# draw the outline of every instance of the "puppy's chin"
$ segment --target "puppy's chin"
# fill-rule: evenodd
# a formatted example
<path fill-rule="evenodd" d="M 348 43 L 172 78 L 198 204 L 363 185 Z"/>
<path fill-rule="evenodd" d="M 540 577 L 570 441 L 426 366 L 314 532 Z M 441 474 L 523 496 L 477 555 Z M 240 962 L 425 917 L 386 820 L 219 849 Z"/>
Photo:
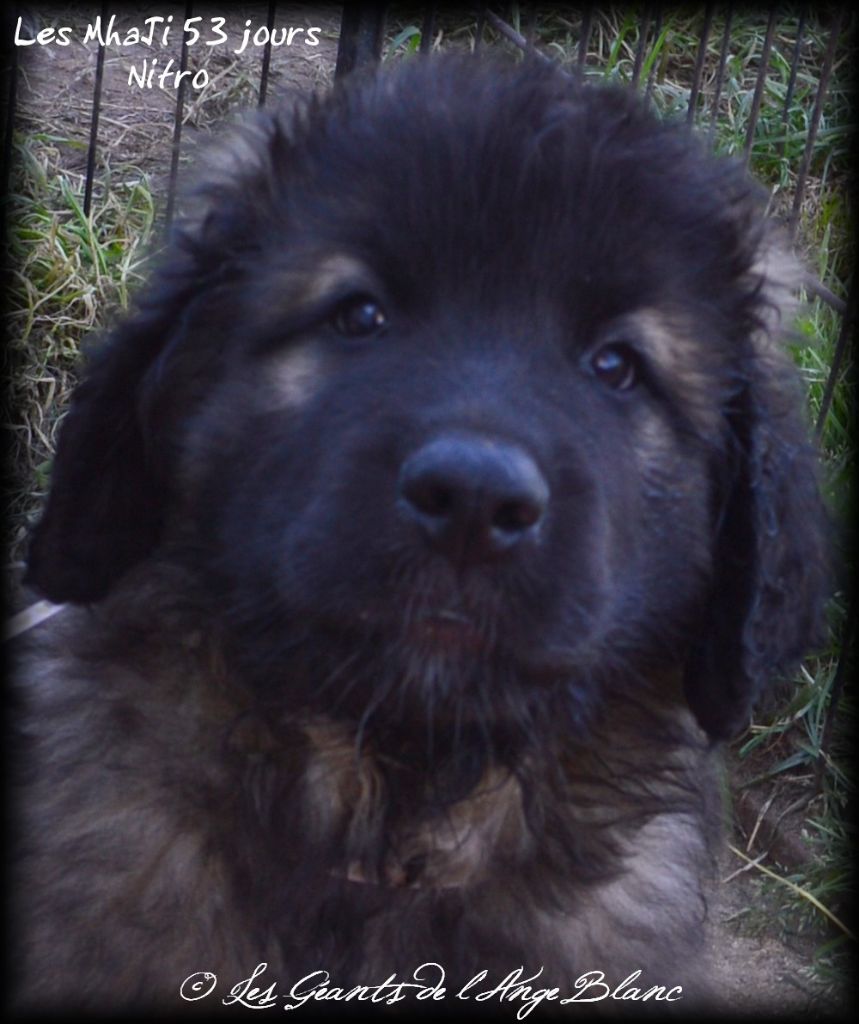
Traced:
<path fill-rule="evenodd" d="M 337 621 L 321 618 L 294 620 L 280 639 L 280 656 L 271 658 L 272 645 L 266 641 L 253 649 L 243 645 L 236 653 L 246 658 L 256 650 L 258 657 L 240 667 L 242 676 L 253 679 L 261 704 L 283 722 L 319 717 L 340 723 L 360 744 L 369 743 L 387 756 L 433 767 L 448 754 L 457 761 L 469 750 L 483 761 L 513 757 L 552 724 L 569 736 L 587 719 L 583 710 L 593 706 L 600 687 L 590 673 L 572 674 L 567 653 L 561 658 L 537 644 L 522 649 L 498 632 L 488 633 L 463 616 L 450 613 L 403 617 L 396 622 Z"/>

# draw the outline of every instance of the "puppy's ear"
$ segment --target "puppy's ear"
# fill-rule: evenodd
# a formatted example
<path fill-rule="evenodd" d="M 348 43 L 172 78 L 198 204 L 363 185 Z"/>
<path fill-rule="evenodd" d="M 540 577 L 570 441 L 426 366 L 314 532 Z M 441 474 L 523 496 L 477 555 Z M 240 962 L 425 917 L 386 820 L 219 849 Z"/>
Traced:
<path fill-rule="evenodd" d="M 106 346 L 92 358 L 83 382 L 78 386 L 60 431 L 48 502 L 31 538 L 26 582 L 52 601 L 91 602 L 104 596 L 116 580 L 153 548 L 161 533 L 166 487 L 141 420 L 142 387 L 148 372 L 169 344 L 181 317 L 182 303 L 178 299 L 146 312 L 117 330 Z"/>
<path fill-rule="evenodd" d="M 719 522 L 715 549 L 716 577 L 700 640 L 687 667 L 685 686 L 687 698 L 701 725 L 715 738 L 728 739 L 747 725 L 752 707 L 764 684 L 776 674 L 787 670 L 823 639 L 823 613 L 829 579 L 828 523 L 820 493 L 817 456 L 809 441 L 796 369 L 780 348 L 777 310 L 783 290 L 775 269 L 769 268 L 759 291 L 761 328 L 754 332 L 743 387 L 730 414 L 736 451 Z"/>
<path fill-rule="evenodd" d="M 47 504 L 31 538 L 26 582 L 54 602 L 92 602 L 104 597 L 120 577 L 152 551 L 162 534 L 170 487 L 171 410 L 191 400 L 184 390 L 199 395 L 217 362 L 219 339 L 231 314 L 231 287 L 253 261 L 254 226 L 247 221 L 254 203 L 272 180 L 272 140 L 279 132 L 275 119 L 261 116 L 213 153 L 194 193 L 185 198 L 191 211 L 177 228 L 167 257 L 143 296 L 138 312 L 121 326 L 90 362 L 61 429 Z"/>

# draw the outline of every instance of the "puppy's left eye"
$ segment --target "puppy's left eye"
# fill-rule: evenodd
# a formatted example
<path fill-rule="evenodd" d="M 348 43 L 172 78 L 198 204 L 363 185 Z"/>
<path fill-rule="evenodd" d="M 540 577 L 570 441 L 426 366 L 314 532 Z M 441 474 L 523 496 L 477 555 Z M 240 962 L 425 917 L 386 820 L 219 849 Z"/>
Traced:
<path fill-rule="evenodd" d="M 340 303 L 334 312 L 332 323 L 336 331 L 346 337 L 356 338 L 369 336 L 380 331 L 387 324 L 387 316 L 382 306 L 371 296 L 364 294 L 352 296 Z"/>
<path fill-rule="evenodd" d="M 591 357 L 590 364 L 592 371 L 597 378 L 612 389 L 621 391 L 633 388 L 639 380 L 641 367 L 638 354 L 630 345 L 623 342 L 615 342 L 600 347 Z"/>

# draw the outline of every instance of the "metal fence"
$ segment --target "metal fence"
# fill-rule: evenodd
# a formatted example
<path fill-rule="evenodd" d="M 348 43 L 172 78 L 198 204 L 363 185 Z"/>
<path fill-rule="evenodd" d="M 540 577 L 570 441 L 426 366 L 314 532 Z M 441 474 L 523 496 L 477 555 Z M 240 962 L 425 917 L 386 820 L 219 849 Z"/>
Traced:
<path fill-rule="evenodd" d="M 788 46 L 776 42 L 777 29 L 784 28 L 786 14 L 773 7 L 758 14 L 766 27 L 760 52 L 756 54 L 757 76 L 752 104 L 746 118 L 743 157 L 748 160 L 755 143 L 770 64 L 775 52 L 790 65 L 790 78 L 781 103 L 781 122 L 785 127 L 794 97 L 801 56 L 807 43 L 808 9 L 799 8 L 781 40 L 791 37 Z M 728 62 L 731 55 L 733 12 L 730 4 L 719 9 L 722 21 L 716 70 L 709 75 L 706 91 L 702 87 L 706 57 L 713 30 L 716 5 L 710 3 L 703 10 L 694 68 L 688 84 L 687 121 L 714 127 L 718 120 Z M 384 4 L 345 5 L 341 16 L 335 74 L 339 76 L 380 58 L 385 41 L 386 21 Z M 806 193 L 809 170 L 818 136 L 838 42 L 844 30 L 845 13 L 838 7 L 831 12 L 827 46 L 818 54 L 819 72 L 814 105 L 808 116 L 806 139 L 786 223 L 794 233 Z M 484 4 L 476 5 L 474 13 L 456 14 L 464 22 L 473 22 L 472 49 L 477 54 L 487 46 L 487 34 L 540 60 L 553 59 L 535 45 L 539 20 L 539 4 L 528 4 L 518 29 Z M 665 13 L 661 4 L 645 5 L 637 21 L 630 84 L 651 96 L 659 62 L 651 59 L 661 43 Z M 169 225 L 174 212 L 189 84 L 188 63 L 192 32 L 183 29 L 176 78 L 175 101 L 164 214 L 165 224 Z M 83 203 L 84 214 L 90 214 L 98 164 L 103 78 L 107 41 L 102 34 L 99 41 L 93 83 Z M 569 13 L 576 59 L 568 69 L 574 74 L 586 74 L 595 64 L 589 48 L 598 18 L 589 4 Z M 3 182 L 5 195 L 8 187 L 17 92 L 19 46 L 12 46 L 5 76 L 6 120 L 4 137 Z M 259 57 L 257 103 L 263 106 L 269 97 L 273 37 L 279 20 L 278 4 L 270 2 L 265 6 L 264 42 Z M 416 35 L 420 40 L 419 53 L 427 54 L 437 43 L 437 5 L 428 5 Z M 809 276 L 806 286 L 843 316 L 852 305 L 824 283 Z M 184 4 L 180 24 L 198 26 L 203 18 L 191 3 Z M 109 6 L 103 3 L 95 14 L 104 28 L 111 20 Z M 840 371 L 843 351 L 840 345 L 832 371 L 835 377 Z"/>
<path fill-rule="evenodd" d="M 760 131 L 762 113 L 766 107 L 770 121 L 786 128 L 800 77 L 810 64 L 817 68 L 811 106 L 807 112 L 805 144 L 791 176 L 792 194 L 779 212 L 791 233 L 797 230 L 839 43 L 843 44 L 847 15 L 837 6 L 825 14 L 826 30 L 810 39 L 809 20 L 817 15 L 813 7 L 784 10 L 774 7 L 754 12 L 762 27 L 759 51 L 741 55 L 747 67 L 757 67 L 751 104 L 743 113 L 741 159 L 751 160 Z M 391 56 L 402 50 L 424 54 L 449 45 L 470 48 L 476 55 L 490 46 L 518 49 L 538 60 L 559 60 L 558 55 L 542 43 L 541 20 L 549 9 L 535 3 L 524 5 L 515 23 L 484 4 L 454 12 L 429 4 L 414 24 L 404 24 L 395 7 L 378 4 L 345 5 L 342 13 L 329 15 L 337 38 L 331 47 L 331 72 L 338 77 L 380 59 L 386 46 Z M 635 15 L 623 14 L 624 36 L 607 40 L 601 10 L 590 5 L 567 8 L 553 4 L 550 15 L 563 24 L 567 42 L 559 62 L 572 77 L 605 74 L 608 62 L 620 69 L 619 52 L 623 54 L 624 78 L 652 101 L 659 77 L 670 10 L 659 4 L 645 4 Z M 705 131 L 713 131 L 724 111 L 729 63 L 738 58 L 734 40 L 735 15 L 731 6 L 706 5 L 701 10 L 693 58 L 673 110 Z M 178 44 L 170 144 L 164 147 L 165 173 L 163 223 L 168 226 L 174 214 L 189 108 L 190 57 L 195 32 L 210 12 L 188 2 L 175 8 L 173 38 Z M 104 32 L 90 41 L 97 44 L 86 135 L 86 159 L 83 174 L 83 212 L 89 217 L 97 193 L 101 165 L 105 65 L 111 42 Z M 815 427 L 821 434 L 843 366 L 853 319 L 855 290 L 807 276 L 806 287 L 841 318 L 840 336 L 835 348 Z M 11 15 L 16 38 L 29 40 L 26 47 L 7 45 L 4 74 L 5 112 L 3 167 L 4 195 L 8 189 L 20 82 L 26 71 L 26 58 L 20 58 L 39 31 L 24 15 Z M 274 45 L 295 13 L 270 2 L 259 9 L 251 92 L 260 106 L 273 99 L 272 74 Z M 788 69 L 786 88 L 776 101 L 766 87 L 774 60 Z M 105 3 L 91 12 L 103 30 L 110 24 L 111 9 Z M 452 18 L 462 24 L 462 30 L 451 28 Z"/>

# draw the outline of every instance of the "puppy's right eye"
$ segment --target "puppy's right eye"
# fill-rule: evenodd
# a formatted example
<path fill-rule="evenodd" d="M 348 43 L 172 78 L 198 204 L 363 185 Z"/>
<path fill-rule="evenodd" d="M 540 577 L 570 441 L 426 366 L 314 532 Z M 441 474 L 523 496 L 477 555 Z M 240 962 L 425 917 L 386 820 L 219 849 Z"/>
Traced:
<path fill-rule="evenodd" d="M 623 342 L 615 342 L 603 346 L 594 353 L 590 361 L 592 371 L 599 380 L 613 390 L 628 391 L 637 384 L 640 374 L 640 366 L 638 357 L 632 346 Z"/>
<path fill-rule="evenodd" d="M 335 310 L 331 321 L 334 328 L 341 335 L 352 338 L 366 337 L 382 331 L 387 322 L 387 316 L 381 305 L 371 296 L 364 294 L 351 296 L 339 304 Z"/>

